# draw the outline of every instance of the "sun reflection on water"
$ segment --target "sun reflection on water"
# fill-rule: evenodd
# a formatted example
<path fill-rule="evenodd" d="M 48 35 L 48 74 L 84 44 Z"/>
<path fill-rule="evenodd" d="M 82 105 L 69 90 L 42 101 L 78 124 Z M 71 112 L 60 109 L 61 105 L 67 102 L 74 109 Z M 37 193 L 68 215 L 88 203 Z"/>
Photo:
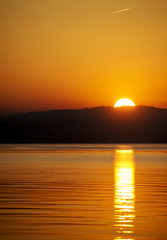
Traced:
<path fill-rule="evenodd" d="M 133 236 L 134 230 L 135 207 L 135 178 L 134 180 L 135 170 L 134 163 L 133 150 L 116 150 L 115 161 L 115 184 L 114 205 L 114 217 L 115 221 L 116 233 L 117 237 L 114 239 L 129 240 L 134 240 Z"/>

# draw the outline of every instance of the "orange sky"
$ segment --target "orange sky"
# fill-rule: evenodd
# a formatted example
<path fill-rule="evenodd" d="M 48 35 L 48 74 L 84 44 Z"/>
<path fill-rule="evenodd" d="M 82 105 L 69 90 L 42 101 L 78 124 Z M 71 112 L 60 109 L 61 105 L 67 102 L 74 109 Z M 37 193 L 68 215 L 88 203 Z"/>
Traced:
<path fill-rule="evenodd" d="M 0 76 L 1 85 L 0 90 L 0 114 L 66 108 L 77 108 L 99 106 L 112 106 L 120 98 L 127 97 L 131 99 L 138 105 L 152 105 L 158 107 L 167 107 L 167 30 L 166 26 L 167 18 L 167 0 L 161 0 L 94 0 L 4 0 L 0 1 L 1 53 Z"/>

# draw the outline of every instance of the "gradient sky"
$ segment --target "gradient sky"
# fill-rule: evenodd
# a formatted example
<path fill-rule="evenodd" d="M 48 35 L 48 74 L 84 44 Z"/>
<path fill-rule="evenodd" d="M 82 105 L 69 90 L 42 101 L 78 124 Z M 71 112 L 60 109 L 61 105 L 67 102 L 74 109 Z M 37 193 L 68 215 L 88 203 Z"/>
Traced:
<path fill-rule="evenodd" d="M 0 114 L 66 108 L 78 108 L 98 106 L 112 106 L 120 98 L 127 97 L 131 99 L 138 105 L 150 105 L 158 107 L 167 107 L 167 26 L 167 0 L 0 0 L 0 17 L 1 39 L 0 49 L 1 53 L 0 74 Z"/>

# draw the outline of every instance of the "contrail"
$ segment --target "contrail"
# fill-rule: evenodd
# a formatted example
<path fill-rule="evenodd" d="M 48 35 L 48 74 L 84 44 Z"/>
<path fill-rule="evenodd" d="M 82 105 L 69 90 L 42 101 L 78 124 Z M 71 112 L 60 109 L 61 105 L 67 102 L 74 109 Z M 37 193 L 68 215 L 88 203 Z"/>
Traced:
<path fill-rule="evenodd" d="M 124 8 L 126 9 L 119 10 L 112 13 L 110 14 L 115 14 L 119 13 L 130 10 L 130 8 Z"/>

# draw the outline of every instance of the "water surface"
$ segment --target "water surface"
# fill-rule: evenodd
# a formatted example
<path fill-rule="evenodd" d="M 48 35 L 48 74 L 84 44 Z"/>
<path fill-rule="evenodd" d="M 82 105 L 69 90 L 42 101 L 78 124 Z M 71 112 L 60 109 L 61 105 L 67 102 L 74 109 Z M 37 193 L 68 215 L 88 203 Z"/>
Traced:
<path fill-rule="evenodd" d="M 146 144 L 119 145 L 115 144 L 67 145 L 35 145 L 31 144 L 27 145 L 5 145 L 0 145 L 0 239 L 23 240 L 30 239 L 34 240 L 51 239 L 66 240 L 106 240 L 113 239 L 136 240 L 167 240 L 167 145 L 163 144 L 152 145 Z"/>

